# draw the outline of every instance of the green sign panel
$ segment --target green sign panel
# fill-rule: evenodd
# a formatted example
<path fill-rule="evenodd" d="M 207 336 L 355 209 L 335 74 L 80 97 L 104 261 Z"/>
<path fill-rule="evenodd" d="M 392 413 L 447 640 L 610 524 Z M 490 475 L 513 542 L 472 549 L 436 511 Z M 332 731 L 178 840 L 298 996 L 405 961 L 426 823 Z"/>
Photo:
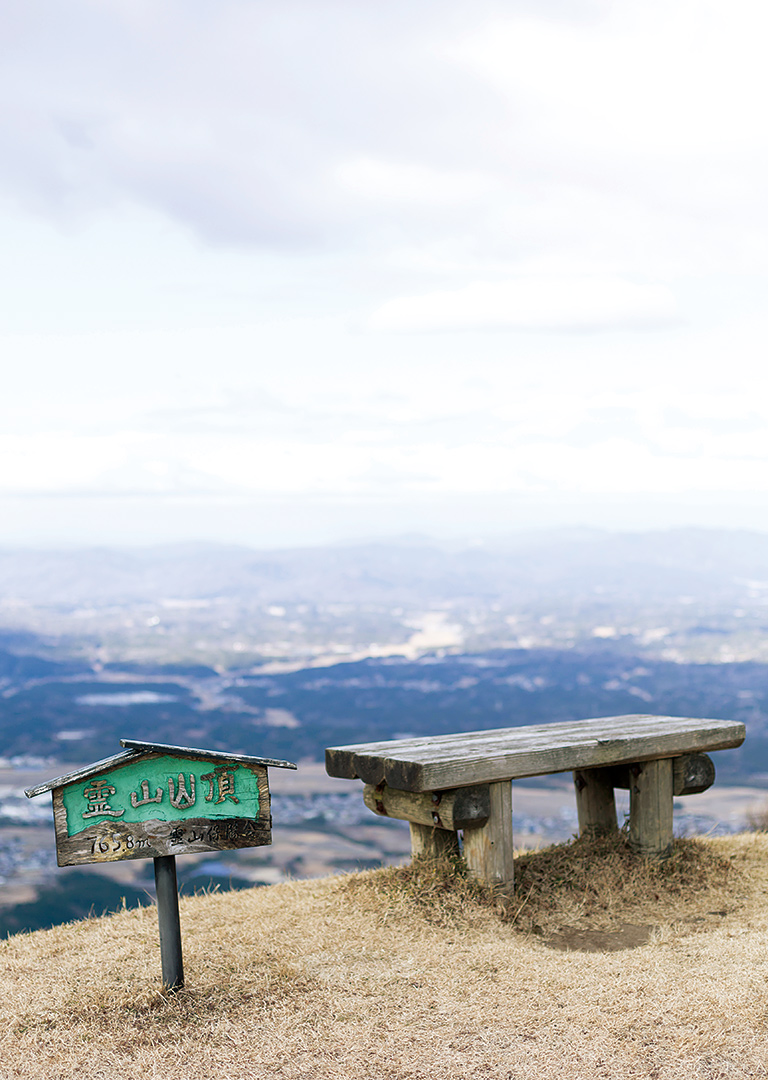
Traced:
<path fill-rule="evenodd" d="M 217 820 L 232 818 L 258 818 L 260 805 L 258 777 L 253 770 L 237 762 L 217 764 L 165 755 L 134 762 L 63 789 L 62 800 L 66 813 L 67 835 L 71 837 L 98 823 L 138 824 L 152 820 L 180 822 L 202 817 Z"/>

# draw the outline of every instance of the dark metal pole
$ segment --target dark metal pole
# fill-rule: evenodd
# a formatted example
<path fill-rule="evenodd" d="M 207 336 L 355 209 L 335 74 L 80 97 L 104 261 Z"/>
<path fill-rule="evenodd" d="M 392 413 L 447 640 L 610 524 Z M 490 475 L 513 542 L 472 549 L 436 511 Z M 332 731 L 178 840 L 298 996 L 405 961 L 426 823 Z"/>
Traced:
<path fill-rule="evenodd" d="M 184 980 L 175 855 L 154 857 L 154 865 L 156 889 L 163 984 L 165 988 L 172 991 L 183 988 Z"/>

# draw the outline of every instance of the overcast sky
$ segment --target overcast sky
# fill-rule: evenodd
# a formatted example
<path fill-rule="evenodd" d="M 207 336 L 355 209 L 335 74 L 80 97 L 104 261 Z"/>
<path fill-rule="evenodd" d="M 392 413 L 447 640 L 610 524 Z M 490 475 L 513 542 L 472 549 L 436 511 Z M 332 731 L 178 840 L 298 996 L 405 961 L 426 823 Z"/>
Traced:
<path fill-rule="evenodd" d="M 453 0 L 0 0 L 0 275 L 0 544 L 218 539 L 265 545 L 417 532 L 468 537 L 548 524 L 626 528 L 699 524 L 768 528 L 768 150 L 765 4 L 743 0 L 620 0 L 616 2 Z"/>

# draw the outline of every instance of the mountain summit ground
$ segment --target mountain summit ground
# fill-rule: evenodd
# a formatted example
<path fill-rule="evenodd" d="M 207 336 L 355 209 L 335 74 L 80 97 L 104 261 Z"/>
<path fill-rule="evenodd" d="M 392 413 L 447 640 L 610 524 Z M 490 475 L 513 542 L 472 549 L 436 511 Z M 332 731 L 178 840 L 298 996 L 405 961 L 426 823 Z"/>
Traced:
<path fill-rule="evenodd" d="M 424 864 L 184 899 L 181 904 L 187 988 L 174 996 L 161 991 L 156 912 L 148 907 L 16 936 L 0 943 L 0 1022 L 3 1032 L 1 1080 L 248 1080 L 259 1077 L 277 1080 L 531 1080 L 599 1080 L 764 1077 L 768 1070 L 768 835 L 753 833 L 728 838 L 678 841 L 673 858 L 656 865 L 632 858 L 622 840 L 573 843 L 520 856 L 515 894 L 504 898 L 476 885 L 457 867 Z"/>

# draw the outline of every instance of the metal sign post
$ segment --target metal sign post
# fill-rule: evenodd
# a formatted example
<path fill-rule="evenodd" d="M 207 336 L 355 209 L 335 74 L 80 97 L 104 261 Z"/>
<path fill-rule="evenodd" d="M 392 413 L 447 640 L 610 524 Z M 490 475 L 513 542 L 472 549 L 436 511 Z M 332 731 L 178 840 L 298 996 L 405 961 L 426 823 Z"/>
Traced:
<path fill-rule="evenodd" d="M 154 858 L 163 984 L 169 991 L 183 988 L 184 980 L 175 857 L 180 854 L 268 845 L 271 841 L 271 816 L 267 768 L 272 767 L 297 769 L 292 762 L 122 739 L 123 752 L 24 792 L 30 798 L 48 791 L 52 792 L 58 866 L 66 866 L 144 858 Z"/>
<path fill-rule="evenodd" d="M 155 857 L 154 863 L 163 985 L 172 991 L 184 987 L 184 977 L 175 855 Z"/>

